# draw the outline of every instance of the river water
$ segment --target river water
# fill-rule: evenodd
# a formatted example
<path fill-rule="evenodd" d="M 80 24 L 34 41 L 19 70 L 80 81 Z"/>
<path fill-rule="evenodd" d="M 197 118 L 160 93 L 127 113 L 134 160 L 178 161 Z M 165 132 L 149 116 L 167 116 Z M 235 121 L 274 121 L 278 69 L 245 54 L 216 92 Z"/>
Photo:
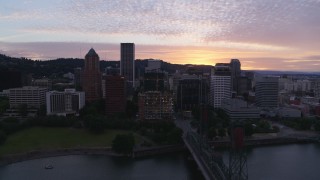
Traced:
<path fill-rule="evenodd" d="M 203 179 L 199 170 L 193 161 L 187 160 L 188 155 L 180 153 L 171 154 L 138 159 L 130 159 L 115 157 L 86 155 L 68 156 L 63 156 L 32 160 L 8 165 L 0 168 L 0 179 L 3 180 L 132 180 L 193 180 L 199 180 Z M 320 180 L 320 143 L 317 144 L 296 144 L 288 145 L 259 147 L 248 149 L 248 159 L 249 179 L 256 180 Z M 52 164 L 55 168 L 48 170 L 44 169 L 46 164 Z M 226 161 L 228 155 L 227 152 L 223 152 Z"/>

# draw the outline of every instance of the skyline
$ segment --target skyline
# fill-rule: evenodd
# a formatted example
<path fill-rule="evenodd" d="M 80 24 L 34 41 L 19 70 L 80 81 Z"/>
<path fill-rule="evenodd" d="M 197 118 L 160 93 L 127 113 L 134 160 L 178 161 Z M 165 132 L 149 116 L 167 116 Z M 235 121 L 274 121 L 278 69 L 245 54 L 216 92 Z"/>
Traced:
<path fill-rule="evenodd" d="M 260 0 L 246 0 L 239 2 L 235 0 L 202 1 L 198 0 L 190 1 L 160 1 L 146 0 L 142 1 L 128 0 L 116 1 L 94 0 L 89 2 L 82 0 L 75 0 L 48 2 L 44 2 L 40 0 L 30 0 L 5 2 L 1 0 L 0 15 L 0 53 L 16 57 L 24 57 L 34 59 L 53 59 L 61 57 L 83 58 L 86 52 L 92 47 L 96 50 L 102 60 L 120 60 L 120 42 L 132 42 L 136 44 L 136 59 L 145 59 L 152 58 L 178 64 L 200 64 L 213 65 L 218 62 L 229 62 L 233 57 L 241 60 L 242 69 L 267 70 L 315 71 L 320 70 L 320 37 L 318 33 L 320 29 L 320 0 L 291 0 L 287 1 L 273 0 L 268 1 Z"/>

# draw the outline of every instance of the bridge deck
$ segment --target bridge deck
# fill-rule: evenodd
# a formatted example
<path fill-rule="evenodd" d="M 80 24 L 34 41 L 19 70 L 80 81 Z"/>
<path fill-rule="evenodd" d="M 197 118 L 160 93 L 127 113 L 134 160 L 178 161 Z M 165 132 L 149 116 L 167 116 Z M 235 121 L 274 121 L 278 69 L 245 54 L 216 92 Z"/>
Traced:
<path fill-rule="evenodd" d="M 202 174 L 206 180 L 209 180 L 216 179 L 213 174 L 209 171 L 209 169 L 203 161 L 202 158 L 197 156 L 197 154 L 192 147 L 184 137 L 183 139 L 185 144 L 189 150 L 192 155 L 192 156 L 196 162 L 198 166 L 198 167 L 202 173 Z"/>

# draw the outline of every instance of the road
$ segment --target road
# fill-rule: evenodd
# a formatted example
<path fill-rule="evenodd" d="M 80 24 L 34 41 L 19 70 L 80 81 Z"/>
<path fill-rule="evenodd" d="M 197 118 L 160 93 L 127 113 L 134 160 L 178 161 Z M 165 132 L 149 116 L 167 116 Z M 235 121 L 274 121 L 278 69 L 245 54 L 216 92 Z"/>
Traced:
<path fill-rule="evenodd" d="M 274 125 L 279 127 L 280 131 L 281 132 L 277 133 L 277 137 L 287 137 L 302 138 L 300 137 L 306 138 L 319 137 L 319 133 L 312 131 L 299 131 L 292 128 L 286 126 L 277 122 L 271 122 L 270 120 L 270 124 L 271 123 L 273 127 Z"/>

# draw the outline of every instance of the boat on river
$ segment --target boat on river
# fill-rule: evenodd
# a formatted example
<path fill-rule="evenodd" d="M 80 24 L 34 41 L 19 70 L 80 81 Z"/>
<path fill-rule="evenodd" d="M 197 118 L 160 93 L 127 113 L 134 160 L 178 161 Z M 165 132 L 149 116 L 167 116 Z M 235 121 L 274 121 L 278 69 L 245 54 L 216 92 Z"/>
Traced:
<path fill-rule="evenodd" d="M 53 169 L 53 166 L 51 164 L 47 164 L 45 167 L 45 169 Z"/>

